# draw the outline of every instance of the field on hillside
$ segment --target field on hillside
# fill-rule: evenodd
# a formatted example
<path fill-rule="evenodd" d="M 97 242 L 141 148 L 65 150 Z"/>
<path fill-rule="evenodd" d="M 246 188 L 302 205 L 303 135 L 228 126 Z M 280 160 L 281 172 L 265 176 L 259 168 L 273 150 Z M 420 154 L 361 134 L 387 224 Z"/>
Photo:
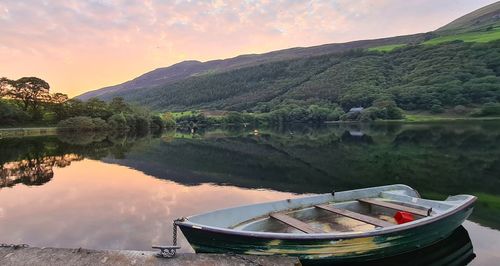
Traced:
<path fill-rule="evenodd" d="M 185 111 L 181 112 L 170 112 L 174 118 L 175 119 L 185 116 L 191 116 L 195 115 L 196 111 Z"/>
<path fill-rule="evenodd" d="M 408 44 L 395 44 L 391 45 L 386 45 L 382 46 L 372 47 L 367 50 L 371 51 L 388 52 L 389 52 L 397 48 L 400 48 L 405 46 Z"/>
<path fill-rule="evenodd" d="M 460 34 L 445 36 L 435 38 L 425 42 L 423 43 L 429 45 L 434 45 L 438 44 L 457 40 L 461 40 L 465 42 L 488 42 L 500 39 L 500 26 L 491 30 L 487 31 L 472 32 Z"/>

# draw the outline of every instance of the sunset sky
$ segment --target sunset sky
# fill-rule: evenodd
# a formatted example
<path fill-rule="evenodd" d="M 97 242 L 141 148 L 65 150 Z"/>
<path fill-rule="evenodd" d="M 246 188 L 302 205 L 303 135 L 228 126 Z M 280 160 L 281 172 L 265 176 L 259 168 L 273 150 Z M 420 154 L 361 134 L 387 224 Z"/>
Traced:
<path fill-rule="evenodd" d="M 341 0 L 319 1 L 283 0 L 206 1 L 114 0 L 73 0 L 61 1 L 39 0 L 0 0 L 0 76 L 16 79 L 25 76 L 37 76 L 49 82 L 53 92 L 62 92 L 74 96 L 86 91 L 123 82 L 156 68 L 170 65 L 186 59 L 207 60 L 232 57 L 242 54 L 257 53 L 298 46 L 306 46 L 424 32 L 433 30 L 464 14 L 497 0 Z"/>

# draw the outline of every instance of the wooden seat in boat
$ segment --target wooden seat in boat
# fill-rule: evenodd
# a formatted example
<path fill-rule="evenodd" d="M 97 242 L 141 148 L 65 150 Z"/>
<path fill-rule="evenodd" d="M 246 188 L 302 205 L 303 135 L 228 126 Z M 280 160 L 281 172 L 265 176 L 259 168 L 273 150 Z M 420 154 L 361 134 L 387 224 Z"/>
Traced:
<path fill-rule="evenodd" d="M 310 226 L 310 225 L 299 220 L 282 213 L 274 213 L 270 214 L 270 217 L 275 219 L 290 226 L 299 230 L 305 233 L 311 234 L 314 233 L 323 233 L 325 232 L 316 229 Z"/>
<path fill-rule="evenodd" d="M 426 210 L 418 209 L 398 204 L 384 201 L 376 200 L 369 198 L 366 198 L 362 199 L 358 199 L 359 202 L 374 205 L 391 209 L 395 210 L 408 212 L 417 215 L 425 217 L 426 216 L 430 216 L 430 214 L 432 210 L 432 208 Z"/>
<path fill-rule="evenodd" d="M 315 207 L 320 209 L 334 213 L 343 216 L 363 222 L 369 224 L 379 227 L 384 227 L 393 226 L 394 224 L 369 216 L 354 212 L 349 210 L 337 208 L 333 206 L 329 205 L 315 205 Z"/>

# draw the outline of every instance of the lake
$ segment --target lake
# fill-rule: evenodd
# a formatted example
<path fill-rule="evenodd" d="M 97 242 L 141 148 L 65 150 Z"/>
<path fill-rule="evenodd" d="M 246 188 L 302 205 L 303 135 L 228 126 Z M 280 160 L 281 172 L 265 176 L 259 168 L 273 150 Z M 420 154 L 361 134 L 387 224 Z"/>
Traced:
<path fill-rule="evenodd" d="M 442 199 L 455 194 L 472 194 L 478 197 L 474 213 L 453 236 L 433 250 L 446 250 L 441 253 L 425 252 L 426 256 L 465 256 L 464 250 L 476 255 L 470 264 L 483 265 L 496 264 L 500 258 L 500 125 L 496 122 L 470 122 L 466 123 L 340 125 L 326 125 L 314 127 L 303 125 L 291 125 L 273 128 L 259 128 L 257 133 L 253 127 L 227 128 L 208 128 L 194 133 L 182 132 L 166 132 L 161 134 L 137 136 L 96 134 L 74 134 L 53 136 L 0 139 L 0 243 L 24 243 L 34 246 L 67 247 L 76 248 L 149 250 L 152 244 L 171 244 L 172 219 L 226 207 L 297 197 L 305 194 L 322 193 L 397 183 L 407 184 L 418 190 L 425 198 Z M 182 236 L 180 242 L 183 252 L 193 252 Z"/>

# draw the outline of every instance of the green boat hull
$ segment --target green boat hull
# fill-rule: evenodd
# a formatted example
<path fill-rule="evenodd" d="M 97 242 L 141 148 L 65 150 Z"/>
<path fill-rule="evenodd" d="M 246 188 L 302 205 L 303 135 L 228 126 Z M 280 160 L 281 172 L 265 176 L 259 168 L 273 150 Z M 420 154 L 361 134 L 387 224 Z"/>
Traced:
<path fill-rule="evenodd" d="M 250 233 L 237 232 L 232 234 L 199 228 L 194 228 L 190 226 L 179 224 L 181 230 L 193 248 L 198 253 L 225 253 L 267 255 L 284 255 L 297 257 L 304 261 L 352 262 L 363 262 L 381 259 L 405 253 L 431 245 L 451 235 L 472 212 L 474 206 L 468 205 L 454 213 L 436 221 L 418 226 L 389 233 L 356 238 L 341 238 L 295 239 L 284 239 L 255 236 Z"/>

